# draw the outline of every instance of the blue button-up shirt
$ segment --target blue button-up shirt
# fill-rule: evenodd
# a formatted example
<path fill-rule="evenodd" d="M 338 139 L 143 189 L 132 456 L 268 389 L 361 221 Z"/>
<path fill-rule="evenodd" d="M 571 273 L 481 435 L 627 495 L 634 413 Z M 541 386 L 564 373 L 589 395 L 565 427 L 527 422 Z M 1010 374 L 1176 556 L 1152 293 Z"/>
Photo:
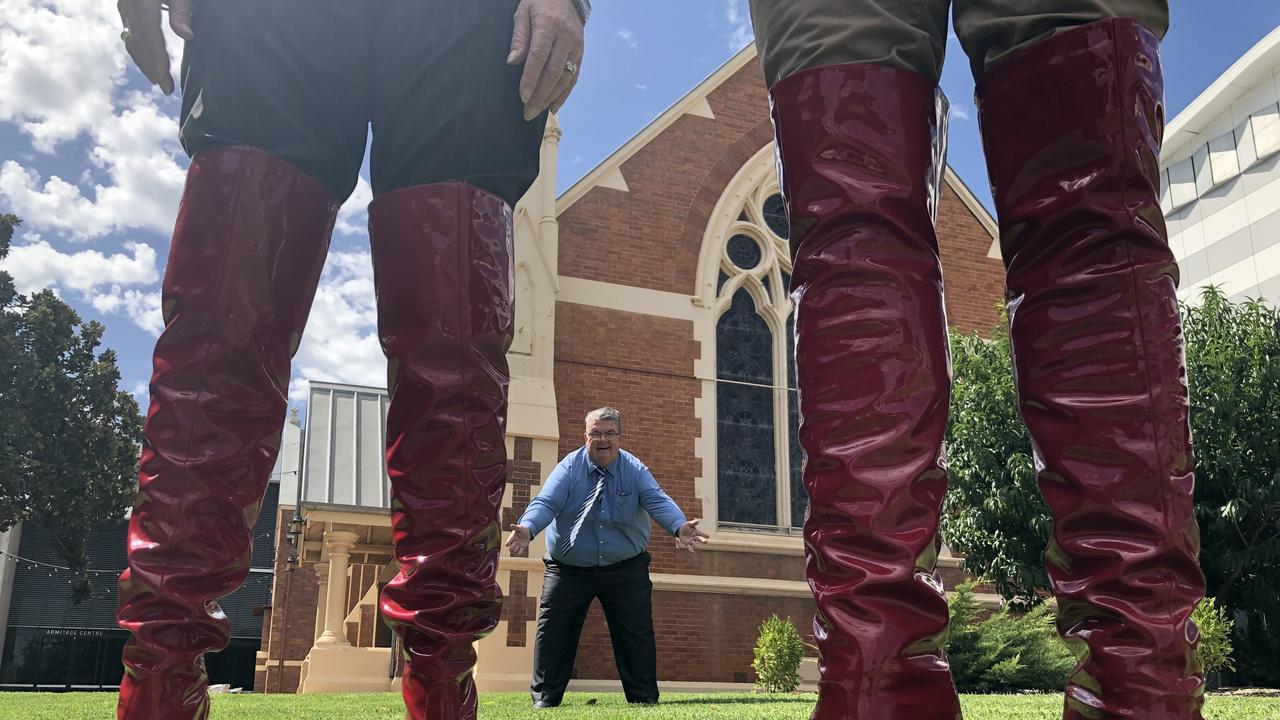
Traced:
<path fill-rule="evenodd" d="M 608 565 L 632 558 L 645 550 L 650 536 L 649 517 L 674 536 L 686 522 L 686 517 L 670 497 L 660 488 L 650 470 L 632 454 L 620 450 L 617 458 L 606 469 L 608 473 L 601 497 L 584 521 L 572 549 L 563 554 L 561 546 L 596 487 L 596 465 L 589 459 L 588 448 L 584 446 L 564 458 L 550 474 L 538 495 L 531 500 L 519 522 L 535 536 L 545 529 L 548 551 L 554 560 L 569 565 L 584 567 Z"/>

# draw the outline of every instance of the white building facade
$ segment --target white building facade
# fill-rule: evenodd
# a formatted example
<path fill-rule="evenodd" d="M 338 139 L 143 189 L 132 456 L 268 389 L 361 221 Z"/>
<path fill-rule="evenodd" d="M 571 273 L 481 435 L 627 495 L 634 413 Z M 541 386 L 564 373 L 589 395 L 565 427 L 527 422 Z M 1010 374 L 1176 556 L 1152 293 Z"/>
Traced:
<path fill-rule="evenodd" d="M 1280 306 L 1280 27 L 1254 46 L 1167 125 L 1161 161 L 1162 179 L 1161 208 L 1168 226 L 1170 244 L 1181 268 L 1180 299 L 1195 300 L 1206 286 L 1215 285 L 1234 301 L 1259 297 Z"/>

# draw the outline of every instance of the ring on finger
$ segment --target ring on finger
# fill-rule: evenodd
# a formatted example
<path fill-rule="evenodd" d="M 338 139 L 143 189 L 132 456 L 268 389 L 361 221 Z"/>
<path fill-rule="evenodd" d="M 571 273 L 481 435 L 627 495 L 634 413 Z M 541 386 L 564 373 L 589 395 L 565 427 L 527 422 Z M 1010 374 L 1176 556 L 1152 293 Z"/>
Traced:
<path fill-rule="evenodd" d="M 565 61 L 564 70 L 570 74 L 576 76 L 579 71 L 579 65 L 571 59 Z"/>

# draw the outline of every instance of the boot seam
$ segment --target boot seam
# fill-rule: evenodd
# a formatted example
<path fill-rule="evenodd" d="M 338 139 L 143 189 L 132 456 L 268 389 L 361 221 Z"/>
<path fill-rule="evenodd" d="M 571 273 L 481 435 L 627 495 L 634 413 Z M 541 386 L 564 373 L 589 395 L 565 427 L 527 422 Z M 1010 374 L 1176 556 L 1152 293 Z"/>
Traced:
<path fill-rule="evenodd" d="M 1168 497 L 1168 476 L 1170 472 L 1162 445 L 1159 432 L 1155 431 L 1159 421 L 1153 389 L 1154 378 L 1151 368 L 1147 331 L 1148 314 L 1139 291 L 1139 280 L 1132 250 L 1132 235 L 1139 230 L 1133 212 L 1127 212 L 1127 232 L 1123 243 L 1127 261 L 1126 265 L 1135 309 L 1138 316 L 1138 357 L 1146 383 L 1147 413 L 1158 471 L 1158 495 L 1161 512 L 1161 523 L 1166 539 L 1174 534 L 1170 519 Z M 1129 127 L 1125 109 L 1122 73 L 1137 71 L 1126 69 L 1120 45 L 1121 32 L 1118 23 L 1113 22 L 1108 29 L 1112 40 L 1111 61 L 1115 74 L 1112 93 L 1117 107 L 1123 108 L 1118 114 L 1121 133 L 1120 201 L 1123 208 L 1129 208 L 1127 179 L 1137 172 L 1130 156 L 1128 139 L 1136 129 Z M 1169 567 L 1163 567 L 1162 572 L 1163 585 L 1167 588 L 1175 585 L 1175 579 Z M 1167 608 L 1164 613 L 1169 621 L 1175 620 L 1172 608 Z"/>

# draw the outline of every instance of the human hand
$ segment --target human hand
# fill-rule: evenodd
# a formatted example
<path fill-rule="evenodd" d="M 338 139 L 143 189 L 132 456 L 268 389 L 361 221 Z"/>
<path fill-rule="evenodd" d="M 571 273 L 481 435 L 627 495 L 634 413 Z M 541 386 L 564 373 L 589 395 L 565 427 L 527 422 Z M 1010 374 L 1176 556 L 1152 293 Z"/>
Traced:
<path fill-rule="evenodd" d="M 529 529 L 519 524 L 513 524 L 510 526 L 511 532 L 505 542 L 505 545 L 513 556 L 521 556 L 525 555 L 532 539 L 532 535 Z"/>
<path fill-rule="evenodd" d="M 697 545 L 706 544 L 709 540 L 709 535 L 697 528 L 700 519 L 694 519 L 683 524 L 677 534 L 677 540 L 680 545 L 686 548 L 691 552 L 695 551 Z"/>
<path fill-rule="evenodd" d="M 584 50 L 583 23 L 569 0 L 521 0 L 515 14 L 515 27 L 507 63 L 513 66 L 524 61 L 524 68 L 519 87 L 520 96 L 523 103 L 525 120 L 531 120 L 549 108 L 553 112 L 558 111 L 568 97 L 577 81 Z"/>
<path fill-rule="evenodd" d="M 169 10 L 169 25 L 177 35 L 185 40 L 191 40 L 195 37 L 191 27 L 191 0 L 118 0 L 117 6 L 124 29 L 120 36 L 129 54 L 141 72 L 167 95 L 172 94 L 175 87 L 171 72 L 170 61 L 162 28 L 162 10 Z"/>

